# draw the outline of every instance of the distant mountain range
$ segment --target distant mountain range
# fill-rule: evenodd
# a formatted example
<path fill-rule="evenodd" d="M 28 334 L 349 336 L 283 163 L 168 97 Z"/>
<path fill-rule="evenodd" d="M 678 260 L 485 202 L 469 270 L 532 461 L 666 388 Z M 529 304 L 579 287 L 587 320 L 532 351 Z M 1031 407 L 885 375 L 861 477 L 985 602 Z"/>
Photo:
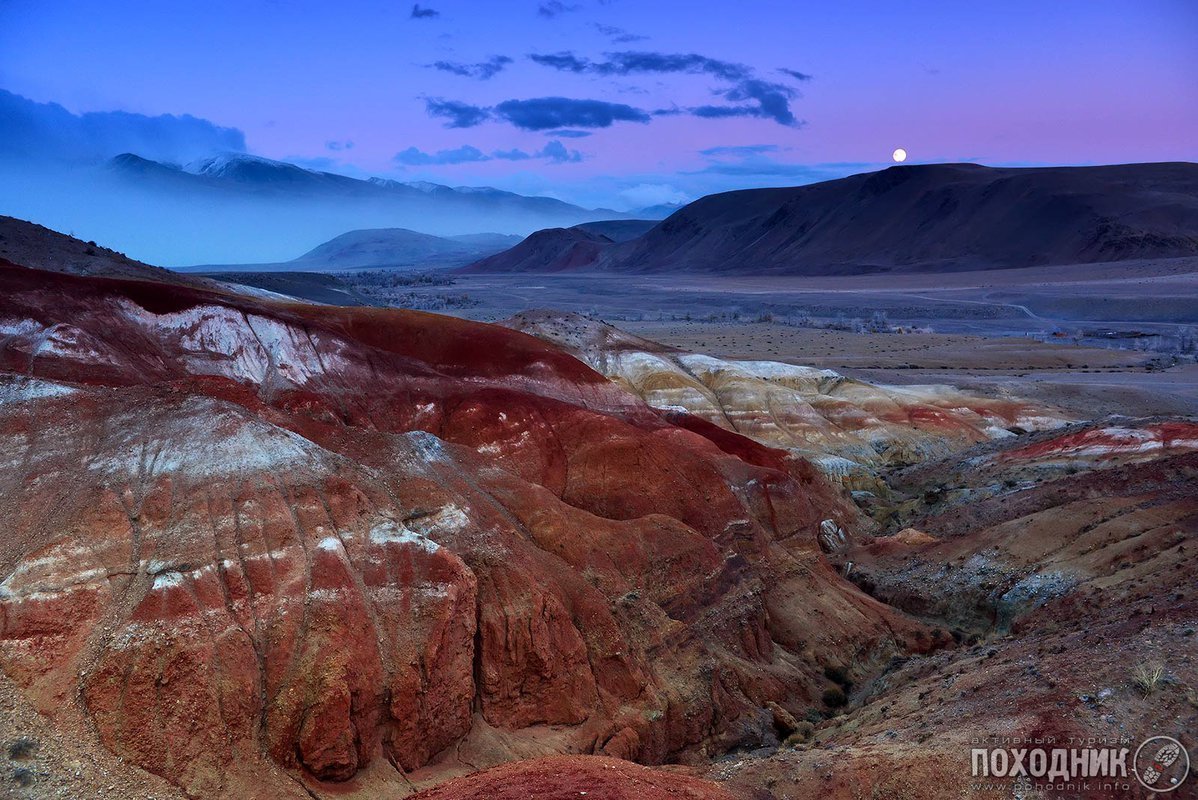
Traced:
<path fill-rule="evenodd" d="M 1154 163 L 1096 167 L 992 168 L 969 164 L 902 166 L 801 187 L 736 191 L 708 196 L 687 205 L 637 238 L 621 243 L 554 230 L 536 232 L 513 249 L 465 267 L 474 272 L 548 271 L 683 272 L 730 274 L 832 275 L 897 271 L 953 271 L 1198 255 L 1198 163 Z"/>
<path fill-rule="evenodd" d="M 487 187 L 452 187 L 429 183 L 408 183 L 380 178 L 359 179 L 243 154 L 207 158 L 184 165 L 164 163 L 126 152 L 96 166 L 58 166 L 51 172 L 9 163 L 0 190 L 0 203 L 7 214 L 36 219 L 58 229 L 109 242 L 145 261 L 176 266 L 200 264 L 282 262 L 348 231 L 376 228 L 402 228 L 442 237 L 490 232 L 520 236 L 548 227 L 571 226 L 582 222 L 639 217 L 609 209 L 587 209 L 549 197 L 531 197 Z"/>
<path fill-rule="evenodd" d="M 350 231 L 335 237 L 293 260 L 282 262 L 230 265 L 209 265 L 185 268 L 185 271 L 217 272 L 230 271 L 312 271 L 321 272 L 366 268 L 433 269 L 461 266 L 515 246 L 523 237 L 512 235 L 488 233 L 441 237 L 402 228 L 382 228 Z"/>

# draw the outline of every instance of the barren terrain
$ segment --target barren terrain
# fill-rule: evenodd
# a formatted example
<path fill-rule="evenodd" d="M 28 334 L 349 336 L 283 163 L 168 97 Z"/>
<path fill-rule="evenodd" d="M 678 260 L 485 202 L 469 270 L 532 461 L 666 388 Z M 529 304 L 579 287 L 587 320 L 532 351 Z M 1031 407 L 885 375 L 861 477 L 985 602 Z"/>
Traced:
<path fill-rule="evenodd" d="M 567 311 L 518 312 L 495 324 L 400 309 L 330 306 L 186 281 L 51 235 L 47 270 L 0 264 L 0 679 L 5 791 L 17 797 L 467 798 L 513 796 L 770 800 L 879 798 L 1108 797 L 1085 787 L 1053 792 L 973 781 L 969 750 L 985 737 L 1189 738 L 1198 725 L 1197 600 L 1192 579 L 1198 532 L 1198 424 L 1192 415 L 1194 367 L 1181 322 L 1168 322 L 1178 339 L 1137 350 L 1117 335 L 1011 336 L 1038 319 L 1005 301 L 952 299 L 982 287 L 838 289 L 745 284 L 725 297 L 714 283 L 544 281 L 554 291 L 493 282 L 462 315 L 493 316 L 510 304 L 608 304 L 619 326 Z M 421 303 L 472 288 L 433 279 L 394 286 Z M 796 318 L 796 299 L 844 304 L 831 319 Z M 898 314 L 918 311 L 956 332 L 928 332 Z M 887 312 L 858 325 L 836 320 L 865 307 Z M 1142 299 L 1157 296 L 1134 283 L 1109 282 Z M 22 253 L 46 233 L 23 231 Z M 1150 323 L 1111 321 L 1123 333 Z M 1188 277 L 1168 284 L 1183 300 Z"/>

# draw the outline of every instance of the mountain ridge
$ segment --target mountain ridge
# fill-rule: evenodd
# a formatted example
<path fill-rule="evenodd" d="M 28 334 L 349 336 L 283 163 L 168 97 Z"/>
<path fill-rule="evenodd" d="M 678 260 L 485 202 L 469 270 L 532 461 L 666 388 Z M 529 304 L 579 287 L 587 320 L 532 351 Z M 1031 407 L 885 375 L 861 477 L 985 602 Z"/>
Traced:
<path fill-rule="evenodd" d="M 1092 167 L 993 168 L 975 164 L 906 165 L 798 187 L 740 190 L 706 196 L 682 208 L 633 241 L 597 248 L 593 260 L 568 266 L 569 270 L 648 273 L 690 272 L 720 274 L 828 275 L 896 271 L 956 271 L 1198 255 L 1198 165 L 1184 161 Z M 468 266 L 471 271 L 488 271 L 501 261 L 494 259 Z"/>

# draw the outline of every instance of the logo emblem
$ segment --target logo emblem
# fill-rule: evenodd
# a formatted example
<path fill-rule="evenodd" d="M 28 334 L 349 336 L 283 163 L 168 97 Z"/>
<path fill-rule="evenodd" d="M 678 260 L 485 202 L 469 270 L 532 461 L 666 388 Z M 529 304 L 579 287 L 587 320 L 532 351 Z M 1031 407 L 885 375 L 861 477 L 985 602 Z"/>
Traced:
<path fill-rule="evenodd" d="M 1133 763 L 1133 769 L 1140 784 L 1149 791 L 1157 793 L 1166 793 L 1175 790 L 1186 780 L 1190 767 L 1190 758 L 1187 751 L 1178 740 L 1165 736 L 1156 736 L 1145 740 L 1136 750 Z"/>

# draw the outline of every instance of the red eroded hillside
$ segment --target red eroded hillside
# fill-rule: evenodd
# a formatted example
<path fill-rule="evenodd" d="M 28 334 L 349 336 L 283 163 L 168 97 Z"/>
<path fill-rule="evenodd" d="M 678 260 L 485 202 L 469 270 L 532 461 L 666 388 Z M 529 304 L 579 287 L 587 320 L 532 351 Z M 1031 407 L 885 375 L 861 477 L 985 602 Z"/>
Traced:
<path fill-rule="evenodd" d="M 925 629 L 843 581 L 819 550 L 815 539 L 825 519 L 852 532 L 864 524 L 844 496 L 804 462 L 710 425 L 670 423 L 636 397 L 550 344 L 512 330 L 422 313 L 281 303 L 150 281 L 74 276 L 5 266 L 0 274 L 0 668 L 23 702 L 60 727 L 195 796 L 284 797 L 424 784 L 535 752 L 599 753 L 653 764 L 777 741 L 831 687 L 825 668 L 871 669 L 894 654 L 932 646 Z"/>

